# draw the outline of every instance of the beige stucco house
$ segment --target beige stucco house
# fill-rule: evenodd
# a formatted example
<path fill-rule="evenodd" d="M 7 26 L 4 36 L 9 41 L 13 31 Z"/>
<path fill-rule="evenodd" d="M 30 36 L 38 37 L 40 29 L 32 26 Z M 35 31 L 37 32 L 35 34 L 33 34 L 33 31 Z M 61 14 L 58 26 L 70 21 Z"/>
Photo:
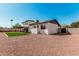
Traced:
<path fill-rule="evenodd" d="M 29 24 L 29 29 L 32 34 L 48 34 L 46 35 L 50 34 L 53 34 L 58 33 L 58 29 L 60 28 L 60 25 L 56 19 L 52 20 L 51 20 L 43 22 L 37 22 Z"/>

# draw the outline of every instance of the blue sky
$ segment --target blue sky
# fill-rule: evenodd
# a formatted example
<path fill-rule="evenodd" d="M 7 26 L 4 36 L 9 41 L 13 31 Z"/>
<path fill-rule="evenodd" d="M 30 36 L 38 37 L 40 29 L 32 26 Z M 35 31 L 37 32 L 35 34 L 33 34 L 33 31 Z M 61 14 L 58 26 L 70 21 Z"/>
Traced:
<path fill-rule="evenodd" d="M 14 21 L 14 23 L 12 24 L 19 23 L 20 23 L 26 20 L 31 19 L 35 19 L 33 20 L 37 19 L 41 21 L 49 20 L 54 18 L 58 20 L 60 24 L 70 24 L 71 22 L 78 21 L 79 19 L 79 4 L 75 3 L 77 4 L 71 3 L 73 4 L 65 3 L 15 3 L 13 4 L 0 4 L 0 26 L 6 27 L 10 27 L 11 25 L 10 19 L 13 19 Z"/>

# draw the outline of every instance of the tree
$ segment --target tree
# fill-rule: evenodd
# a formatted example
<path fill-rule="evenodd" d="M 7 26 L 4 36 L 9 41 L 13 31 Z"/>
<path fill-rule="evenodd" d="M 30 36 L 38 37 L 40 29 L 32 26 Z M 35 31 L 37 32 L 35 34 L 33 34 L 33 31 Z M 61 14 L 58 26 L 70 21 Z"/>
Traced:
<path fill-rule="evenodd" d="M 39 22 L 39 20 L 36 20 L 36 22 Z"/>
<path fill-rule="evenodd" d="M 63 25 L 64 28 L 71 28 L 71 26 L 69 25 Z"/>
<path fill-rule="evenodd" d="M 73 28 L 79 28 L 79 21 L 75 22 L 74 22 L 69 25 Z"/>
<path fill-rule="evenodd" d="M 0 26 L 0 30 L 1 29 L 4 27 Z"/>
<path fill-rule="evenodd" d="M 21 24 L 17 23 L 13 26 L 11 27 L 13 28 L 17 28 L 22 27 Z"/>

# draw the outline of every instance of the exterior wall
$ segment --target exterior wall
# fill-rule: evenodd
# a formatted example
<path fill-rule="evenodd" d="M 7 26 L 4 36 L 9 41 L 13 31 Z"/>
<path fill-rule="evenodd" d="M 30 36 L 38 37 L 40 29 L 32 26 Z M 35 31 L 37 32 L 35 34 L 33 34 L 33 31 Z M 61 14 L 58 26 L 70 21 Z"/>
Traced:
<path fill-rule="evenodd" d="M 29 25 L 21 25 L 24 27 L 29 27 Z"/>
<path fill-rule="evenodd" d="M 38 29 L 37 28 L 33 28 L 33 24 L 32 26 L 29 26 L 29 31 L 33 34 L 37 34 L 38 33 Z"/>
<path fill-rule="evenodd" d="M 67 31 L 72 34 L 79 34 L 79 28 L 67 28 Z"/>
<path fill-rule="evenodd" d="M 33 25 L 30 26 L 30 29 L 31 33 L 36 34 L 40 33 L 41 34 L 48 34 L 46 35 L 51 34 L 53 34 L 58 32 L 58 26 L 55 24 L 49 23 L 45 23 L 42 25 L 45 25 L 46 29 L 41 29 L 41 25 L 40 27 L 41 24 L 39 24 L 39 28 L 33 28 Z"/>
<path fill-rule="evenodd" d="M 24 27 L 29 27 L 29 23 L 30 24 L 35 22 L 29 22 L 31 21 L 24 23 L 21 25 Z"/>
<path fill-rule="evenodd" d="M 44 29 L 40 30 L 42 29 L 39 30 L 40 34 L 48 34 L 48 29 L 46 29 L 42 30 Z"/>
<path fill-rule="evenodd" d="M 48 34 L 53 34 L 58 32 L 58 25 L 56 24 L 49 23 L 46 25 L 48 30 Z"/>
<path fill-rule="evenodd" d="M 34 28 L 32 24 L 29 28 L 31 33 L 34 34 L 48 34 L 48 29 L 41 29 L 41 24 L 39 24 L 39 28 Z M 34 26 L 35 26 L 35 25 L 34 24 Z"/>
<path fill-rule="evenodd" d="M 49 34 L 48 31 L 48 29 L 44 29 L 46 30 L 43 30 L 45 34 Z"/>
<path fill-rule="evenodd" d="M 34 29 L 30 29 L 31 33 L 33 34 L 37 34 L 38 32 L 37 28 L 32 28 Z"/>

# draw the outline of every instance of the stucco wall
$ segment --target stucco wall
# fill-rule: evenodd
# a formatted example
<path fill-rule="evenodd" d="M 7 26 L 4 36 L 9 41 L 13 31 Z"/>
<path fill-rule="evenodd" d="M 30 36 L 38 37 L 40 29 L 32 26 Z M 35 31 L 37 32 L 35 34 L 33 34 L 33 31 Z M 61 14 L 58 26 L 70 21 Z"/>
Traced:
<path fill-rule="evenodd" d="M 46 29 L 44 30 L 45 34 L 49 34 L 48 31 L 48 29 Z"/>
<path fill-rule="evenodd" d="M 79 28 L 67 28 L 68 32 L 74 34 L 78 34 L 79 32 Z"/>
<path fill-rule="evenodd" d="M 48 29 L 46 29 L 42 30 L 44 29 L 40 30 L 42 29 L 39 30 L 41 34 L 48 34 Z"/>
<path fill-rule="evenodd" d="M 48 34 L 53 34 L 58 32 L 58 25 L 50 23 L 49 23 L 46 25 L 48 30 Z"/>
<path fill-rule="evenodd" d="M 32 34 L 37 34 L 38 32 L 37 28 L 33 28 L 29 30 L 31 31 Z"/>
<path fill-rule="evenodd" d="M 46 29 L 42 29 L 39 27 L 40 28 L 35 28 L 32 26 L 30 26 L 30 31 L 35 34 L 39 34 L 37 33 L 44 34 L 53 34 L 58 32 L 58 26 L 56 24 L 48 23 L 46 23 L 42 24 L 46 26 Z"/>

